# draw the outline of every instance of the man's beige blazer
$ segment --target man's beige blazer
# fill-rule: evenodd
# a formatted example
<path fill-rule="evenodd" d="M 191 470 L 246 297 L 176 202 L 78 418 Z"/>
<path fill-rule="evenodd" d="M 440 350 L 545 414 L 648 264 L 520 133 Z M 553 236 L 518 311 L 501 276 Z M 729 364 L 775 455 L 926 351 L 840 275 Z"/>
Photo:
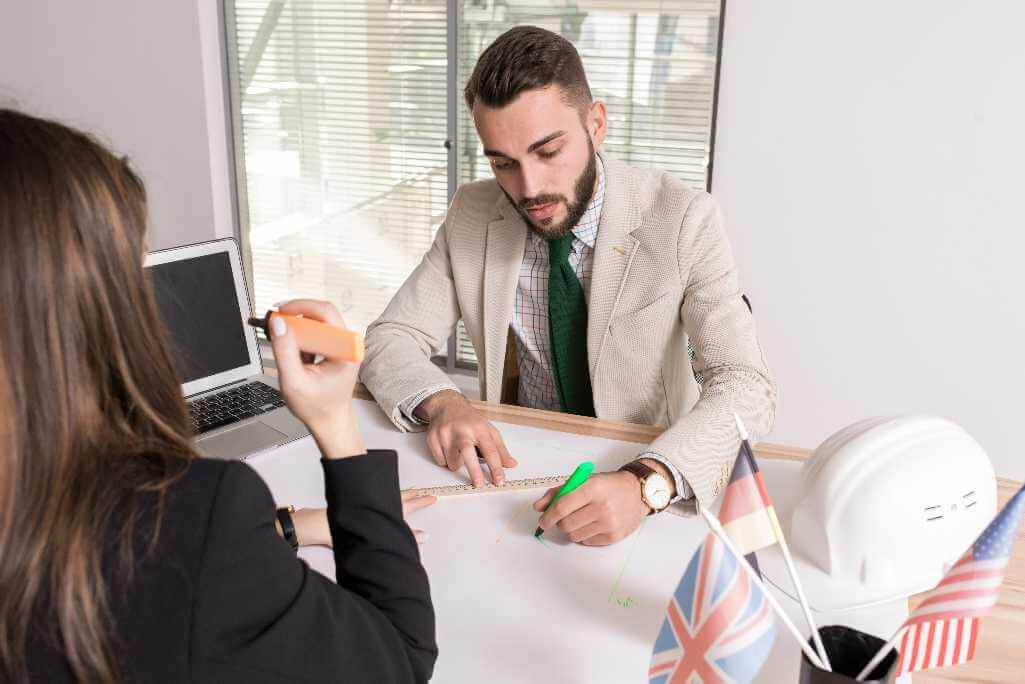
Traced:
<path fill-rule="evenodd" d="M 753 318 L 743 298 L 719 208 L 707 193 L 690 190 L 670 174 L 634 168 L 602 156 L 606 174 L 606 193 L 595 246 L 586 335 L 596 417 L 667 427 L 649 448 L 675 463 L 702 505 L 708 506 L 724 487 L 740 444 L 733 413 L 740 414 L 753 438 L 766 434 L 773 424 L 777 392 L 758 341 Z M 360 378 L 395 424 L 402 430 L 420 429 L 400 413 L 399 404 L 428 388 L 449 382 L 444 372 L 428 358 L 442 349 L 461 318 L 478 357 L 481 398 L 493 403 L 510 398 L 515 360 L 509 336 L 520 269 L 529 229 L 493 179 L 466 184 L 458 189 L 430 250 L 367 333 L 367 352 Z M 688 356 L 688 335 L 695 350 L 693 366 Z M 703 377 L 703 385 L 696 384 L 694 370 Z"/>

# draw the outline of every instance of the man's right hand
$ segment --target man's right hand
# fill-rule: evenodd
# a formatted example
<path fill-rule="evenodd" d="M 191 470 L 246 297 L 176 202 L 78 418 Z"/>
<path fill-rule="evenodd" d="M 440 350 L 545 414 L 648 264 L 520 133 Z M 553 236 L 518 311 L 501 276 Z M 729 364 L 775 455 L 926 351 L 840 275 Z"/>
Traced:
<path fill-rule="evenodd" d="M 483 488 L 485 480 L 478 457 L 478 450 L 489 468 L 492 482 L 497 486 L 505 482 L 504 468 L 514 468 L 518 463 L 509 453 L 498 431 L 457 391 L 445 390 L 427 398 L 415 411 L 416 416 L 428 421 L 427 445 L 436 463 L 455 472 L 464 466 L 474 486 Z"/>

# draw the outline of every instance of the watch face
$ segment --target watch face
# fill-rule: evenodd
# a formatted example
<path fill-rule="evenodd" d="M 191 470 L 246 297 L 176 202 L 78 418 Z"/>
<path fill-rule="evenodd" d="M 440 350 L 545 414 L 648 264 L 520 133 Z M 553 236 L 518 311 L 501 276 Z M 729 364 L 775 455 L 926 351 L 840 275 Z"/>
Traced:
<path fill-rule="evenodd" d="M 654 510 L 659 511 L 665 508 L 669 505 L 671 498 L 667 481 L 662 475 L 655 473 L 650 475 L 645 479 L 643 491 L 644 499 Z"/>

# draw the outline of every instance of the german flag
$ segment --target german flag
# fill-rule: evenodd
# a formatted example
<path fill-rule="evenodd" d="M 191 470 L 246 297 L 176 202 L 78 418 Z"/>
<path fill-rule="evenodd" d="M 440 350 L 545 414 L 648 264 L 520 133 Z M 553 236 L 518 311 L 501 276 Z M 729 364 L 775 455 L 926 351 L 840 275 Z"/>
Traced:
<path fill-rule="evenodd" d="M 738 416 L 737 423 L 742 438 L 736 460 L 724 496 L 718 517 L 731 541 L 761 576 L 754 552 L 780 542 L 783 536 L 776 514 L 751 448 L 746 431 Z"/>

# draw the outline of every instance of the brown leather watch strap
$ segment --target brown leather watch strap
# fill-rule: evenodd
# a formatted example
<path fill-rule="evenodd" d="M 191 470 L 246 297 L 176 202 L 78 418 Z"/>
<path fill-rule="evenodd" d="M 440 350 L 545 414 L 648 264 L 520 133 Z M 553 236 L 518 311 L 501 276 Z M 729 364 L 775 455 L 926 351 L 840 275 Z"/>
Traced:
<path fill-rule="evenodd" d="M 639 461 L 632 461 L 621 466 L 619 470 L 629 472 L 633 474 L 643 481 L 646 477 L 657 472 L 654 469 L 647 465 Z"/>

